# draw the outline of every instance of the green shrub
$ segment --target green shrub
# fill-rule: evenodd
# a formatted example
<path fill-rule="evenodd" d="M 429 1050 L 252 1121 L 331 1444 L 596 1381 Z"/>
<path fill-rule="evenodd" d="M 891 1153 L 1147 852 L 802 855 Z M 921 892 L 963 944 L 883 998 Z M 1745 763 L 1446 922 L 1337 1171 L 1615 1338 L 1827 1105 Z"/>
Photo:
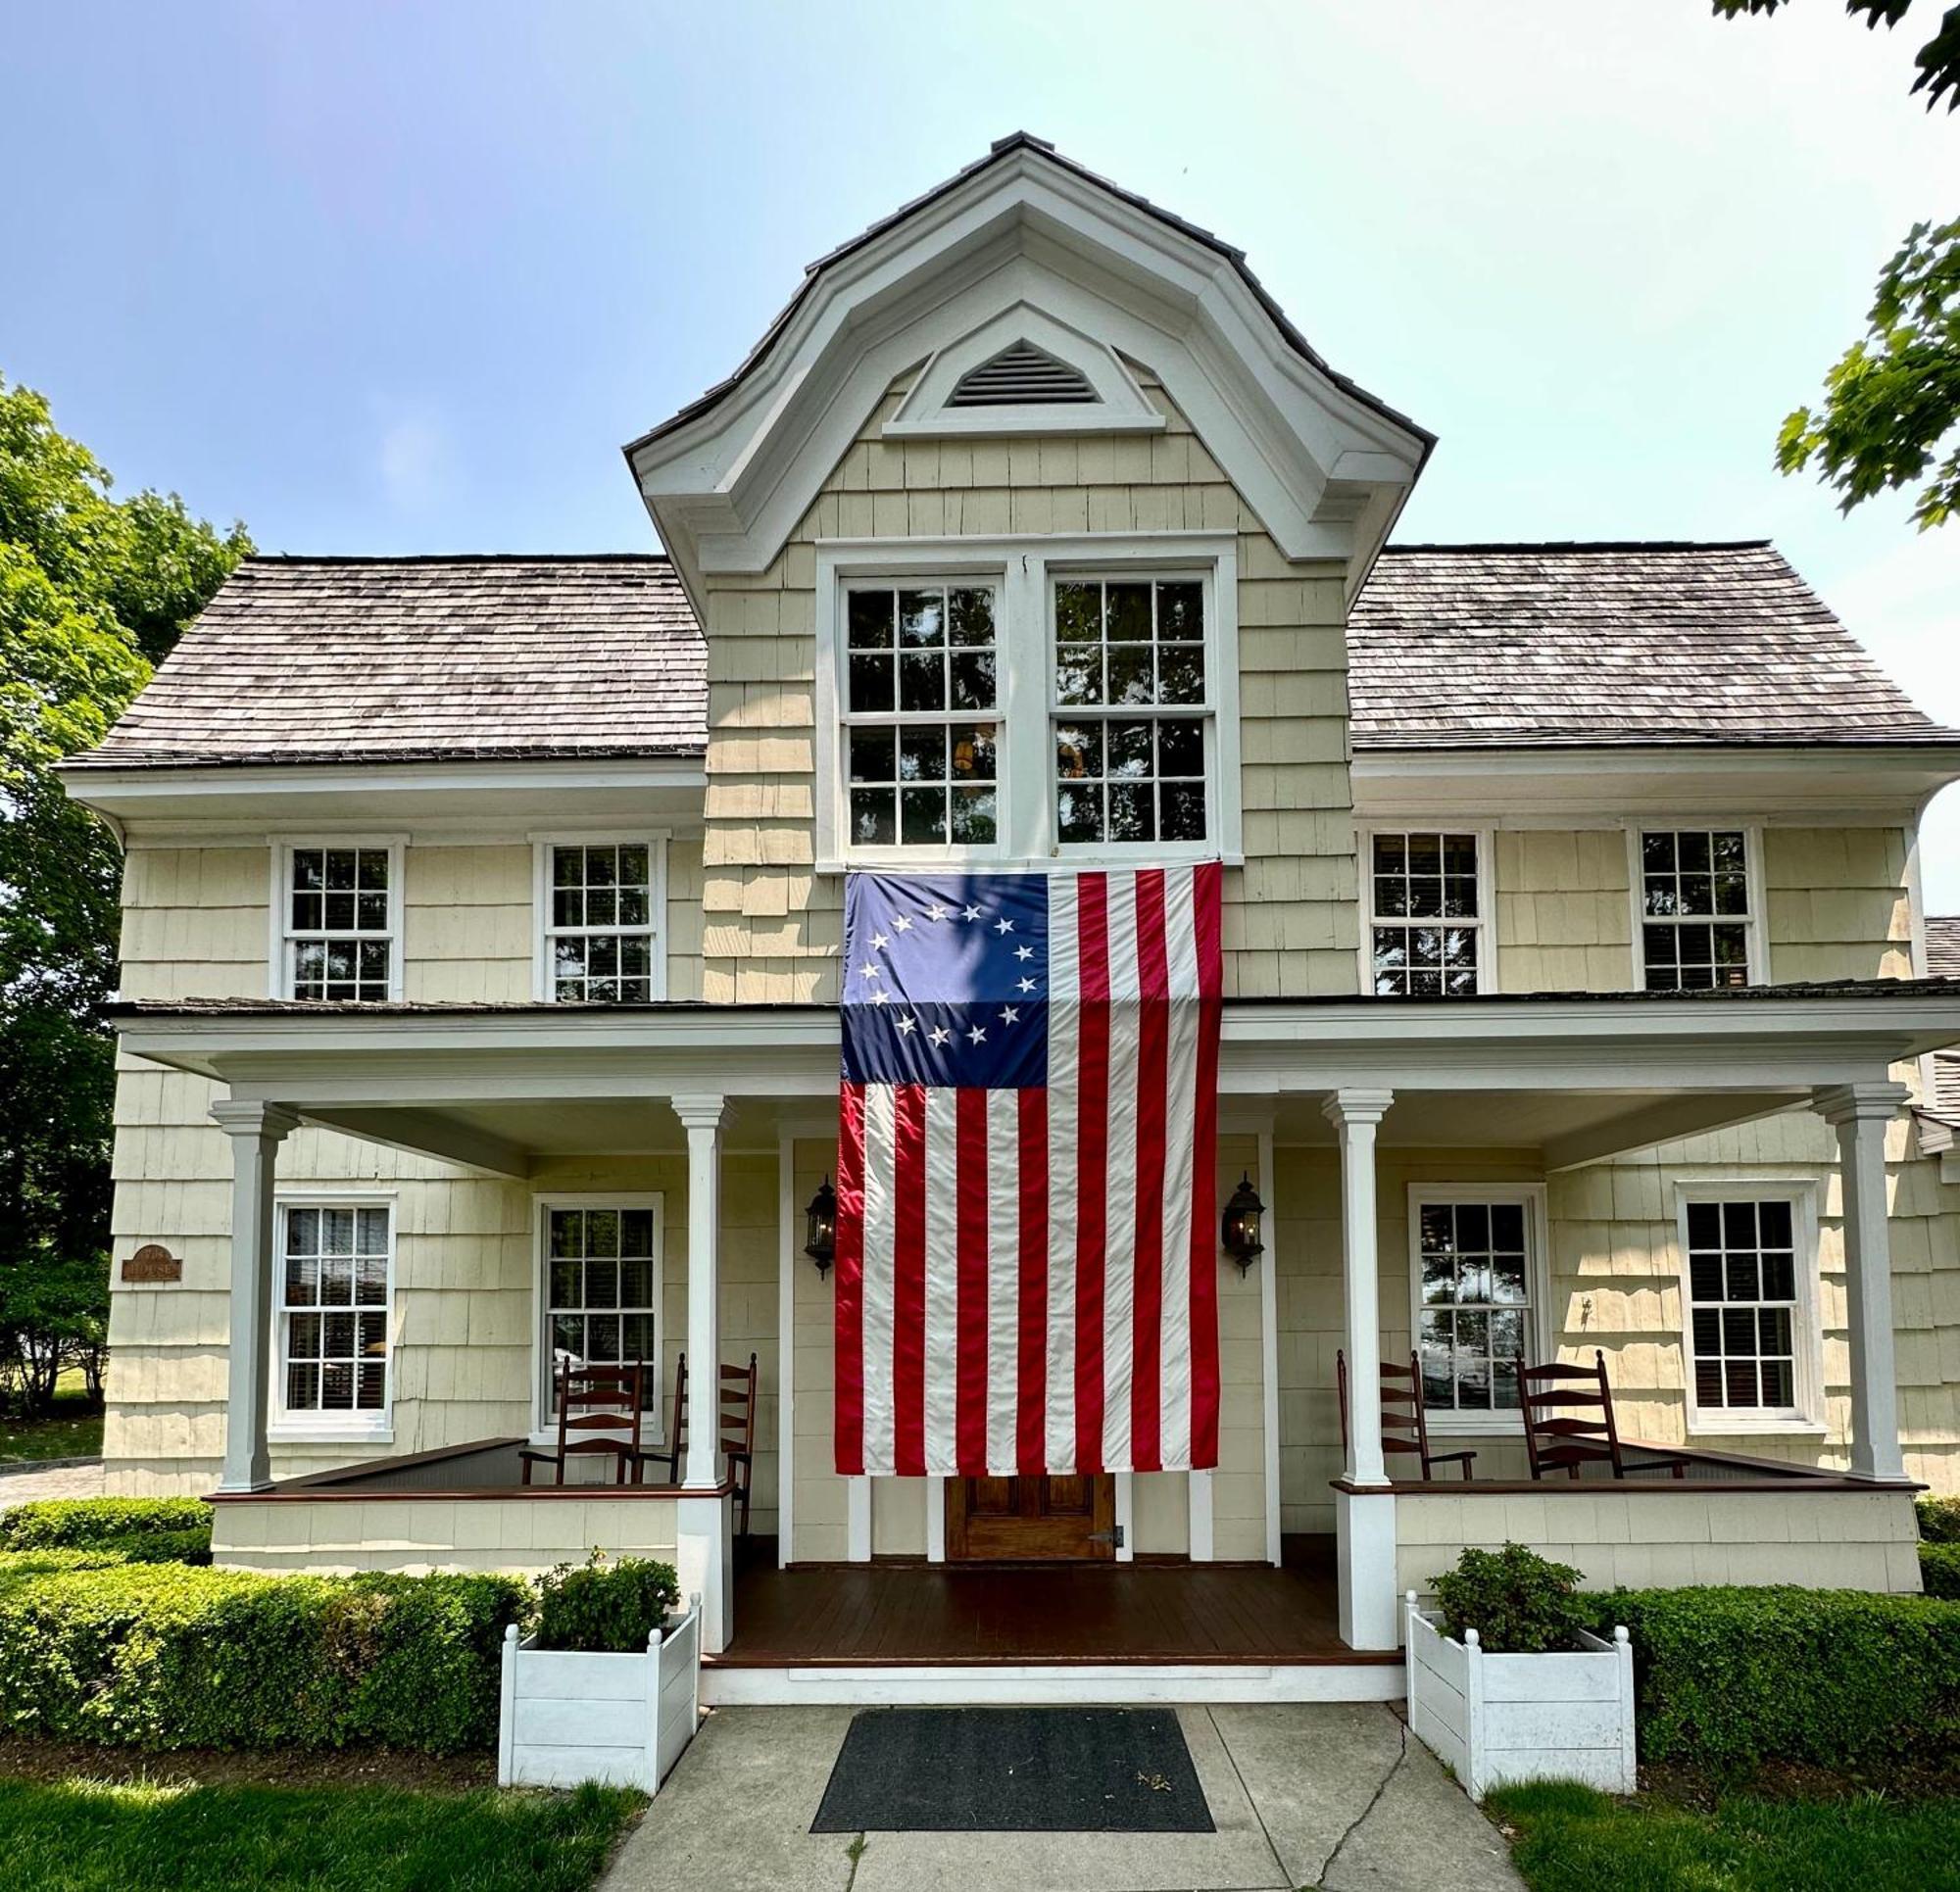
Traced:
<path fill-rule="evenodd" d="M 121 1550 L 103 1547 L 12 1551 L 0 1551 L 0 1586 L 26 1577 L 70 1571 L 102 1569 L 122 1566 L 130 1561 Z"/>
<path fill-rule="evenodd" d="M 1960 1542 L 1923 1542 L 1919 1548 L 1919 1559 L 1924 1590 L 1928 1596 L 1948 1600 L 1960 1600 Z"/>
<path fill-rule="evenodd" d="M 1960 1605 L 1927 1597 L 1784 1587 L 1710 1587 L 1590 1595 L 1583 1599 L 1599 1632 L 1623 1622 L 1631 1631 L 1636 1669 L 1641 1758 L 1733 1774 L 1774 1760 L 1839 1769 L 1908 1752 L 1922 1759 L 1960 1752 Z"/>
<path fill-rule="evenodd" d="M 179 1531 L 142 1531 L 104 1539 L 93 1548 L 116 1553 L 127 1563 L 180 1563 L 203 1566 L 211 1564 L 211 1528 L 208 1523 L 199 1529 Z"/>
<path fill-rule="evenodd" d="M 1960 1497 L 1928 1497 L 1919 1499 L 1916 1506 L 1920 1537 L 1927 1542 L 1946 1544 L 1960 1543 Z"/>
<path fill-rule="evenodd" d="M 1484 1647 L 1493 1653 L 1537 1653 L 1570 1647 L 1575 1630 L 1589 1621 L 1586 1609 L 1575 1599 L 1580 1574 L 1576 1569 L 1551 1562 L 1519 1543 L 1507 1542 L 1499 1552 L 1464 1549 L 1453 1571 L 1435 1577 L 1433 1585 L 1448 1635 L 1461 1640 L 1467 1628 L 1475 1628 Z"/>
<path fill-rule="evenodd" d="M 188 1746 L 330 1748 L 368 1742 L 444 1753 L 490 1745 L 497 1727 L 500 1650 L 504 1627 L 522 1617 L 530 1597 L 521 1581 L 497 1576 L 270 1577 L 247 1572 L 150 1564 L 29 1576 L 0 1585 L 0 1727 L 17 1733 L 172 1749 Z"/>
<path fill-rule="evenodd" d="M 159 1533 L 181 1537 L 200 1532 L 208 1548 L 211 1529 L 211 1509 L 203 1500 L 180 1498 L 149 1499 L 101 1498 L 77 1500 L 39 1500 L 20 1505 L 0 1516 L 0 1548 L 19 1550 L 113 1544 L 121 1549 L 129 1537 Z"/>
<path fill-rule="evenodd" d="M 627 1557 L 609 1565 L 603 1551 L 595 1550 L 585 1567 L 558 1566 L 540 1580 L 538 1643 L 543 1649 L 628 1653 L 645 1650 L 651 1634 L 680 1599 L 676 1571 L 668 1564 Z"/>

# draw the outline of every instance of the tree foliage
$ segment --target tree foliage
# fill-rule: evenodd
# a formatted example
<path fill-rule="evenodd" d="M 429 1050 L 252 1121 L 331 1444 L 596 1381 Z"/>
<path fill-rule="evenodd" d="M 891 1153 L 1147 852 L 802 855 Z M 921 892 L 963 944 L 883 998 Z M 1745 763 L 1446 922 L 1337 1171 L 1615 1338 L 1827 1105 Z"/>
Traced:
<path fill-rule="evenodd" d="M 1827 373 L 1822 408 L 1799 408 L 1787 416 L 1777 440 L 1776 461 L 1787 475 L 1814 465 L 1821 481 L 1840 493 L 1840 509 L 1847 512 L 1868 498 L 1926 480 L 1914 499 L 1913 516 L 1921 531 L 1946 522 L 1960 507 L 1960 220 L 1916 223 L 1880 277 L 1864 336 L 1852 344 Z M 1960 4 L 1945 9 L 1932 37 L 1916 51 L 1913 94 L 1925 93 L 1927 109 L 1960 107 Z M 1913 0 L 1846 0 L 1846 14 L 1873 28 L 1896 26 L 1905 19 Z M 1718 16 L 1772 15 L 1787 0 L 1713 0 Z"/>
<path fill-rule="evenodd" d="M 83 446 L 56 431 L 44 397 L 0 379 L 0 1396 L 43 1410 L 65 1365 L 97 1369 L 106 1314 L 114 1051 L 100 1012 L 117 980 L 119 854 L 106 831 L 67 799 L 52 771 L 61 759 L 97 742 L 251 543 L 239 524 L 222 537 L 171 494 L 111 498 L 111 477 Z"/>

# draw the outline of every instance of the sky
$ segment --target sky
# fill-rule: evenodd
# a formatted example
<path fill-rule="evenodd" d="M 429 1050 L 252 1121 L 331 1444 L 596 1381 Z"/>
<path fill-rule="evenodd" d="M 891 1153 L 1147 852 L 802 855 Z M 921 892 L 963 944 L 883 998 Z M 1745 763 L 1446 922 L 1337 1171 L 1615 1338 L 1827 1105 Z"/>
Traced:
<path fill-rule="evenodd" d="M 1935 0 L 1897 31 L 1872 33 L 1821 0 L 1762 20 L 1716 21 L 1706 0 L 1194 0 L 1117 4 L 184 4 L 164 0 L 69 7 L 0 0 L 0 375 L 37 387 L 127 489 L 167 488 L 220 523 L 243 517 L 263 550 L 324 553 L 651 549 L 654 539 L 618 447 L 728 372 L 790 296 L 806 264 L 1020 127 L 1245 249 L 1254 271 L 1326 358 L 1442 437 L 1396 534 L 1404 540 L 1771 537 L 1927 711 L 1960 726 L 1960 525 L 1920 536 L 1901 496 L 1840 515 L 1829 491 L 1773 470 L 1775 431 L 1862 326 L 1876 272 L 1915 220 L 1954 215 L 1960 118 L 1932 117 L 1906 93 Z M 1960 787 L 1934 804 L 1925 834 L 1929 906 L 1960 912 Z"/>

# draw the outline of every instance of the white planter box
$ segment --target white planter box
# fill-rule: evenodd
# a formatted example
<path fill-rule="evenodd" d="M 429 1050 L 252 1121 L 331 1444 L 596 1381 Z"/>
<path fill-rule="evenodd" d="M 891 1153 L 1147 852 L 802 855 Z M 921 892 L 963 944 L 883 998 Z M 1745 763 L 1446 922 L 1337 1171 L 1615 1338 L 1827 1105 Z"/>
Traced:
<path fill-rule="evenodd" d="M 655 1793 L 692 1737 L 699 1722 L 700 1599 L 694 1596 L 686 1614 L 650 1637 L 645 1653 L 591 1653 L 539 1650 L 531 1638 L 520 1642 L 514 1625 L 508 1629 L 503 1654 L 498 1784 L 565 1787 L 589 1780 Z"/>
<path fill-rule="evenodd" d="M 1611 1643 L 1582 1631 L 1574 1651 L 1544 1654 L 1486 1654 L 1473 1627 L 1462 1643 L 1449 1638 L 1418 1609 L 1414 1590 L 1406 1596 L 1406 1667 L 1409 1726 L 1454 1772 L 1472 1799 L 1480 1802 L 1491 1787 L 1532 1780 L 1572 1780 L 1609 1793 L 1630 1794 L 1638 1789 L 1633 1667 L 1628 1630 L 1617 1625 Z"/>

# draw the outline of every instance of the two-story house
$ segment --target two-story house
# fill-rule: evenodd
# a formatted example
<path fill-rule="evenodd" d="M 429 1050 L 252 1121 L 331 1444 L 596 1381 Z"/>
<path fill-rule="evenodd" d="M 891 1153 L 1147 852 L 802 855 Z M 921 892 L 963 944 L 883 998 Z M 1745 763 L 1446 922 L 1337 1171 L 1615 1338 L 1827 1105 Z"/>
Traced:
<path fill-rule="evenodd" d="M 1926 978 L 1917 815 L 1960 768 L 1960 738 L 1918 712 L 1767 544 L 1390 545 L 1432 437 L 1326 364 L 1227 246 L 1020 135 L 821 261 L 730 379 L 625 449 L 666 556 L 249 559 L 119 725 L 65 780 L 126 846 L 116 1243 L 166 1249 L 115 1284 L 107 1450 L 112 1489 L 216 1492 L 219 1560 L 272 1569 L 550 1565 L 593 1546 L 674 1555 L 707 1601 L 710 1699 L 1395 1693 L 1396 1601 L 1472 1543 L 1529 1540 L 1610 1581 L 1787 1580 L 1914 1589 L 1912 1484 L 1960 1482 L 1960 1199 L 1908 1110 L 1923 1060 L 1960 1037 L 1960 989 Z M 1224 862 L 1217 1179 L 1261 1198 L 1263 1253 L 1214 1251 L 1222 1403 L 1215 1468 L 1016 1480 L 840 1476 L 833 1444 L 833 1278 L 808 1209 L 836 1169 L 843 890 L 851 869 L 1121 874 L 1203 859 Z M 677 1361 L 745 1363 L 760 1362 L 752 1527 L 774 1558 L 737 1558 L 711 1372 L 692 1374 L 672 1482 L 522 1484 L 517 1451 L 554 1433 L 555 1361 L 645 1362 L 649 1437 L 670 1429 Z M 1520 1365 L 1601 1353 L 1626 1437 L 1687 1452 L 1687 1476 L 1533 1480 L 1519 1417 Z M 1414 1357 L 1434 1451 L 1475 1452 L 1468 1467 L 1385 1459 L 1376 1369 Z M 1115 1565 L 1061 1596 L 1034 1560 Z"/>

